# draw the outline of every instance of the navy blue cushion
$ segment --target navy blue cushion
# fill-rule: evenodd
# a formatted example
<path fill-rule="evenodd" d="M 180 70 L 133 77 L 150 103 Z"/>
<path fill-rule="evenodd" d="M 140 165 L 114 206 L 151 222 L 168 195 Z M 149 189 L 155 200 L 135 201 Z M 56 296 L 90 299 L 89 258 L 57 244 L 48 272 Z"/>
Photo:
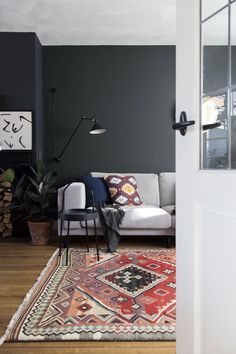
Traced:
<path fill-rule="evenodd" d="M 94 202 L 96 203 L 103 202 L 111 205 L 111 201 L 109 191 L 103 178 L 98 177 L 86 176 L 80 176 L 79 181 L 85 184 L 86 190 L 86 207 L 92 206 L 93 203 L 91 190 L 93 191 L 94 195 Z"/>

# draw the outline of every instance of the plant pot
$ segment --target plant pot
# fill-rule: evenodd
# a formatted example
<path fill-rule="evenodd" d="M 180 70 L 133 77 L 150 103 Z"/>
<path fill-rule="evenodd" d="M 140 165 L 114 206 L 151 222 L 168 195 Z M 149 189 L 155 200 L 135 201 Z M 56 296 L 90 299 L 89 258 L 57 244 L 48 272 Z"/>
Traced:
<path fill-rule="evenodd" d="M 36 245 L 45 245 L 49 243 L 50 238 L 53 224 L 53 220 L 51 219 L 31 219 L 27 221 L 31 236 L 32 239 L 31 244 Z"/>

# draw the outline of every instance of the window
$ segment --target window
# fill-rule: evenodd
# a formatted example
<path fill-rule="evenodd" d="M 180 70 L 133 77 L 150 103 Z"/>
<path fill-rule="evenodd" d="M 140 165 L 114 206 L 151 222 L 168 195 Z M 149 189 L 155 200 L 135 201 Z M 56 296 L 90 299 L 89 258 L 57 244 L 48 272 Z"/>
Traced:
<path fill-rule="evenodd" d="M 228 0 L 202 0 L 201 39 L 201 105 L 201 169 L 229 169 L 236 168 L 236 62 L 236 0 L 232 1 Z"/>

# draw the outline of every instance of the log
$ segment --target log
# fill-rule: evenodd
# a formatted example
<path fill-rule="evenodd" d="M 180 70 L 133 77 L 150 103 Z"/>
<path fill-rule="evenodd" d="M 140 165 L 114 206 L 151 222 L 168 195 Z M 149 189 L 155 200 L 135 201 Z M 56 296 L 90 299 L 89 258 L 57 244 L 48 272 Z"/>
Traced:
<path fill-rule="evenodd" d="M 0 233 L 2 233 L 5 229 L 5 223 L 4 225 L 2 221 L 0 224 Z"/>
<path fill-rule="evenodd" d="M 10 222 L 11 214 L 9 213 L 5 213 L 3 217 L 3 223 L 6 224 Z"/>
<path fill-rule="evenodd" d="M 7 195 L 6 193 L 3 199 L 5 201 L 11 202 L 12 200 L 12 195 L 8 193 Z"/>
<path fill-rule="evenodd" d="M 8 229 L 12 230 L 13 228 L 12 223 L 8 223 L 4 225 L 6 226 L 5 227 Z"/>
<path fill-rule="evenodd" d="M 2 183 L 1 181 L 1 187 L 7 188 L 11 188 L 11 183 L 7 181 L 3 181 Z"/>
<path fill-rule="evenodd" d="M 10 195 L 11 196 L 12 196 L 12 192 L 9 190 L 10 191 L 5 191 L 4 194 L 6 196 Z"/>
<path fill-rule="evenodd" d="M 6 230 L 2 233 L 2 237 L 10 237 L 12 234 L 12 230 L 8 229 Z"/>
<path fill-rule="evenodd" d="M 0 177 L 0 233 L 2 237 L 7 237 L 11 236 L 13 227 L 11 221 L 11 211 L 10 209 L 13 196 L 11 188 L 11 183 L 7 181 L 3 181 L 1 174 Z"/>

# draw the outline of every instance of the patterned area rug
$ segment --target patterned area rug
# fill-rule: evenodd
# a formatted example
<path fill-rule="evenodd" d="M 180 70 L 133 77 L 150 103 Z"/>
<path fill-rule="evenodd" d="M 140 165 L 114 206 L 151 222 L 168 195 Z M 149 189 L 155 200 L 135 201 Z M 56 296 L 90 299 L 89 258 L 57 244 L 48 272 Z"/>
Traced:
<path fill-rule="evenodd" d="M 17 312 L 12 319 L 5 336 L 6 341 L 50 341 L 73 340 L 139 341 L 152 340 L 175 340 L 175 304 L 175 251 L 170 249 L 148 250 L 121 250 L 113 254 L 101 252 L 100 260 L 98 263 L 94 250 L 89 253 L 79 249 L 69 249 L 69 265 L 65 267 L 65 254 L 59 259 L 57 250 L 53 255 L 34 286 L 27 295 Z"/>

